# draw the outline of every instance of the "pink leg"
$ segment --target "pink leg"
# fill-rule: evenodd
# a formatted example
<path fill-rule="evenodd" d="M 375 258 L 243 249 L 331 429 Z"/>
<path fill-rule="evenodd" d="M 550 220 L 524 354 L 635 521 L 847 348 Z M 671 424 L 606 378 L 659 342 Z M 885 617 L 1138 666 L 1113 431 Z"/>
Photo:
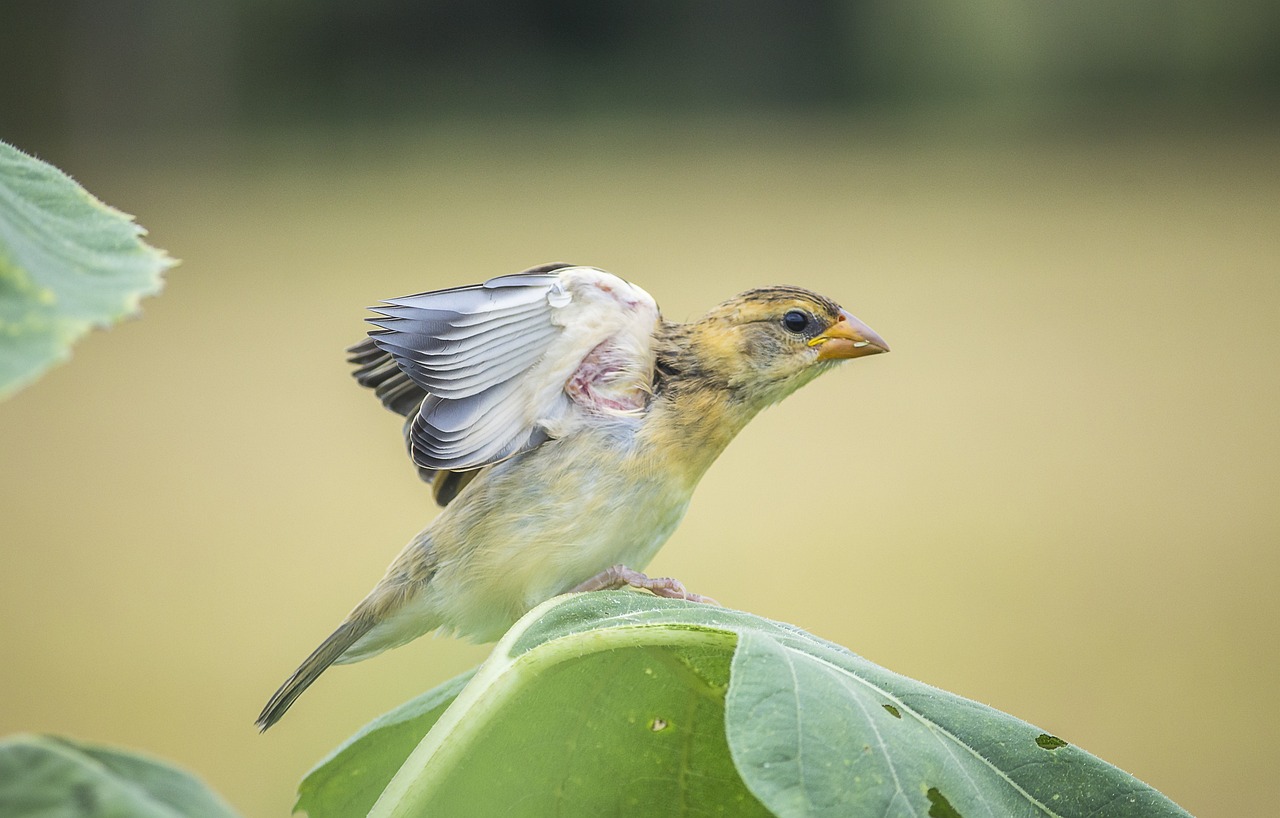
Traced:
<path fill-rule="evenodd" d="M 644 574 L 621 565 L 615 565 L 569 590 L 572 593 L 619 589 L 626 586 L 647 590 L 660 597 L 685 600 L 715 605 L 720 604 L 711 598 L 690 592 L 676 579 L 667 577 L 651 578 Z"/>

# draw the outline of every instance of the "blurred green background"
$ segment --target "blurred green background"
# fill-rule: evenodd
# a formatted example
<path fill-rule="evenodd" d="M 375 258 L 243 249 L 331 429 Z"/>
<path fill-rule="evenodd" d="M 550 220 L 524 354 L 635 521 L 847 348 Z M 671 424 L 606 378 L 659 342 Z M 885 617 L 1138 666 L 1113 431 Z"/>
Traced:
<path fill-rule="evenodd" d="M 887 337 L 894 353 L 845 366 L 758 418 L 709 473 L 684 524 L 652 567 L 730 605 L 797 624 L 898 671 L 1009 711 L 1136 774 L 1201 816 L 1258 816 L 1271 810 L 1280 669 L 1280 334 L 1280 11 L 1274 3 L 1138 3 L 746 2 L 210 2 L 10 0 L 0 12 L 0 137 L 61 166 L 107 202 L 138 215 L 156 243 L 184 261 L 139 319 L 85 340 L 68 363 L 0 407 L 0 732 L 47 731 L 144 750 L 193 768 L 249 817 L 287 814 L 297 779 L 340 740 L 377 714 L 482 660 L 486 649 L 434 638 L 326 675 L 272 732 L 259 736 L 251 724 L 266 697 L 374 582 L 400 546 L 436 512 L 401 451 L 398 422 L 349 379 L 342 349 L 362 336 L 363 307 L 385 297 L 480 280 L 553 259 L 602 266 L 649 289 L 671 318 L 687 319 L 748 286 L 792 282 L 828 293 Z"/>

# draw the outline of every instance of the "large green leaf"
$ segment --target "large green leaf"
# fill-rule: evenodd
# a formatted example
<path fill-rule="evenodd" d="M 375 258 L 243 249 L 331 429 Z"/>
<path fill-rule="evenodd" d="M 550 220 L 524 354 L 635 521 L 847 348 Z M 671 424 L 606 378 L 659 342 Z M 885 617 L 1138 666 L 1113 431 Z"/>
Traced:
<path fill-rule="evenodd" d="M 742 630 L 733 664 L 733 682 L 727 698 L 728 740 L 739 769 L 757 796 L 781 818 L 805 816 L 1051 816 L 1100 818 L 1186 816 L 1185 812 L 1147 785 L 1093 756 L 1004 713 L 891 672 L 806 633 L 782 629 Z"/>
<path fill-rule="evenodd" d="M 162 763 L 114 749 L 81 744 L 55 737 L 18 735 L 0 741 L 0 814 L 8 818 L 54 818 L 84 816 L 103 818 L 235 818 L 236 812 L 192 775 Z"/>
<path fill-rule="evenodd" d="M 1013 717 L 893 673 L 798 629 L 740 612 L 623 591 L 559 597 L 540 606 L 517 623 L 460 693 L 457 679 L 409 706 L 426 715 L 413 728 L 426 733 L 410 753 L 408 731 L 387 744 L 350 742 L 308 776 L 300 803 L 316 818 L 477 814 L 586 816 L 611 815 L 942 816 L 1183 816 L 1187 813 L 1135 778 Z M 341 769 L 355 769 L 367 752 L 379 783 L 402 761 L 371 808 L 372 787 L 363 788 L 359 799 L 347 799 Z M 331 784 L 325 792 L 307 790 L 319 775 Z M 360 735 L 373 738 L 383 718 Z"/>
<path fill-rule="evenodd" d="M 305 776 L 300 786 L 295 811 L 303 810 L 312 818 L 329 818 L 333 816 L 366 815 L 408 755 L 435 723 L 475 673 L 474 669 L 452 679 L 390 711 L 367 725 L 332 752 Z"/>
<path fill-rule="evenodd" d="M 369 815 L 420 815 L 587 816 L 610 815 L 769 816 L 737 776 L 726 744 L 723 703 L 732 653 L 732 633 L 708 627 L 664 627 L 661 620 L 672 611 L 635 608 L 636 594 L 590 594 L 587 605 L 543 605 L 542 616 L 530 615 L 508 633 L 476 675 L 405 762 Z M 705 614 L 720 609 L 676 603 L 687 617 L 705 622 Z M 624 627 L 607 627 L 614 616 Z"/>
<path fill-rule="evenodd" d="M 161 273 L 174 263 L 163 252 L 150 247 L 138 238 L 146 233 L 129 216 L 103 204 L 59 170 L 0 141 L 0 399 L 7 396 L 68 355 L 71 345 L 92 327 L 104 327 L 137 310 L 140 299 L 161 289 Z"/>

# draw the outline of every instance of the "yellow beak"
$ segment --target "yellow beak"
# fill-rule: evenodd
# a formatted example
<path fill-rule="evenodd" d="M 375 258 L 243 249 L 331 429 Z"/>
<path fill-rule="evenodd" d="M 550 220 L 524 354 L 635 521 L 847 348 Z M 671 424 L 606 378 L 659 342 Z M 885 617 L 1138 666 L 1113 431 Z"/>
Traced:
<path fill-rule="evenodd" d="M 869 327 L 847 311 L 841 309 L 838 320 L 826 330 L 809 341 L 809 346 L 819 346 L 818 360 L 835 360 L 856 358 L 890 351 L 887 343 Z"/>

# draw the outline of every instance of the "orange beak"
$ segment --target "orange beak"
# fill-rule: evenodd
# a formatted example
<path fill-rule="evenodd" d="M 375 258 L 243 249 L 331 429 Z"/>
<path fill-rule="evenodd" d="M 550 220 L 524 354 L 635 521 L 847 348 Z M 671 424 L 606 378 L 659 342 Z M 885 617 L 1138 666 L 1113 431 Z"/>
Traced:
<path fill-rule="evenodd" d="M 838 360 L 856 358 L 890 351 L 887 343 L 869 327 L 845 310 L 841 309 L 838 320 L 826 330 L 809 341 L 809 346 L 819 346 L 817 360 Z"/>

